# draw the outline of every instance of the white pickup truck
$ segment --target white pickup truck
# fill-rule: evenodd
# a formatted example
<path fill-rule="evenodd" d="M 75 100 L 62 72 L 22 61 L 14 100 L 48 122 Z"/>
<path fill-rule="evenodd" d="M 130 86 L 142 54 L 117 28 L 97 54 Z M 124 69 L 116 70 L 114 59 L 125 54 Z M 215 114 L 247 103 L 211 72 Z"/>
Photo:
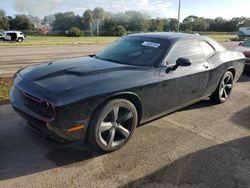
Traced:
<path fill-rule="evenodd" d="M 22 42 L 26 39 L 26 37 L 22 32 L 18 31 L 7 31 L 3 36 L 3 40 L 6 41 L 16 41 L 21 43 Z"/>
<path fill-rule="evenodd" d="M 250 27 L 240 27 L 238 33 L 239 38 L 244 39 L 250 37 Z"/>

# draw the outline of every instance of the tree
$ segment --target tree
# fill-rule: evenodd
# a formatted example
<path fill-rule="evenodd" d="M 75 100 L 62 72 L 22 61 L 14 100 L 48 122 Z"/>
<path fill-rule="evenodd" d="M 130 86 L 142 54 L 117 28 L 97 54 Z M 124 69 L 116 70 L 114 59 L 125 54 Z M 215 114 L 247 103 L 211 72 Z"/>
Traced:
<path fill-rule="evenodd" d="M 111 18 L 106 18 L 103 20 L 103 24 L 102 27 L 103 31 L 102 35 L 107 36 L 111 36 L 116 35 L 115 33 L 115 29 L 118 25 L 117 21 L 115 19 Z"/>
<path fill-rule="evenodd" d="M 197 16 L 192 15 L 187 17 L 186 17 L 183 21 L 181 25 L 181 29 L 185 31 L 205 31 L 209 28 L 209 24 L 207 23 L 205 18 L 201 17 L 197 17 Z"/>
<path fill-rule="evenodd" d="M 74 37 L 80 37 L 82 34 L 82 32 L 79 28 L 75 27 L 71 27 L 69 30 L 69 36 Z"/>
<path fill-rule="evenodd" d="M 115 31 L 114 29 L 115 33 L 114 32 L 115 36 L 121 36 L 126 35 L 127 32 L 124 26 L 116 26 Z"/>
<path fill-rule="evenodd" d="M 6 18 L 6 14 L 4 10 L 0 10 L 0 30 L 3 29 L 3 30 L 7 30 L 9 27 L 9 22 L 7 16 Z"/>
<path fill-rule="evenodd" d="M 163 22 L 163 31 L 177 31 L 178 29 L 178 20 L 174 18 L 170 18 L 168 19 L 164 19 Z"/>
<path fill-rule="evenodd" d="M 150 31 L 157 32 L 155 31 L 159 32 L 163 31 L 163 24 L 161 19 L 152 19 L 148 22 L 150 22 L 149 27 L 149 31 Z"/>
<path fill-rule="evenodd" d="M 102 8 L 98 7 L 94 9 L 93 12 L 93 17 L 96 22 L 97 34 L 98 37 L 99 35 L 99 31 L 100 23 L 103 19 L 104 15 L 104 10 Z"/>
<path fill-rule="evenodd" d="M 75 12 L 66 12 L 62 13 L 60 12 L 55 14 L 55 19 L 52 25 L 53 25 L 53 30 L 61 30 L 66 31 L 64 30 L 69 30 L 69 28 L 74 27 L 82 28 L 83 27 L 81 23 L 82 18 L 74 13 Z"/>
<path fill-rule="evenodd" d="M 11 18 L 10 16 L 9 23 L 10 25 L 10 29 L 25 30 L 30 30 L 34 29 L 34 24 L 32 24 L 28 17 L 25 15 L 16 15 L 15 18 Z"/>
<path fill-rule="evenodd" d="M 113 16 L 116 21 L 117 21 L 119 25 L 123 25 L 128 31 L 147 31 L 149 27 L 149 22 L 148 24 L 147 18 L 146 16 L 141 14 L 140 12 L 134 11 L 127 11 L 124 13 L 119 13 Z"/>
<path fill-rule="evenodd" d="M 89 9 L 87 9 L 84 13 L 83 15 L 84 21 L 88 23 L 89 25 L 90 30 L 91 34 L 92 37 L 93 35 L 93 14 L 91 10 Z"/>
<path fill-rule="evenodd" d="M 225 31 L 225 23 L 228 21 L 226 20 L 221 17 L 218 17 L 214 19 L 212 23 L 210 23 L 210 29 L 208 30 L 213 31 L 219 31 L 217 32 L 221 31 Z"/>

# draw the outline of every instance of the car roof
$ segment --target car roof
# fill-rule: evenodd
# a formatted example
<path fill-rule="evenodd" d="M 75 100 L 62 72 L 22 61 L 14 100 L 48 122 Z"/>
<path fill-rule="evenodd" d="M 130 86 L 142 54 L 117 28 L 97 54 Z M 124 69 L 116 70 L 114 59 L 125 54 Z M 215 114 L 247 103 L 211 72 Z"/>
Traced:
<path fill-rule="evenodd" d="M 4 33 L 23 33 L 20 31 L 7 31 Z"/>
<path fill-rule="evenodd" d="M 179 33 L 177 32 L 155 32 L 151 33 L 141 33 L 128 35 L 128 37 L 140 37 L 151 38 L 165 40 L 175 40 L 192 39 L 205 39 L 204 37 L 198 34 Z"/>
<path fill-rule="evenodd" d="M 199 35 L 200 34 L 194 34 L 175 32 L 154 32 L 152 33 L 143 33 L 133 34 L 125 36 L 125 38 L 128 37 L 135 37 L 135 38 L 137 37 L 153 39 L 160 40 L 164 40 L 169 42 L 173 44 L 181 40 L 200 40 L 205 41 L 209 43 L 214 47 L 216 51 L 225 51 L 226 49 L 221 45 L 212 39 L 208 37 Z"/>

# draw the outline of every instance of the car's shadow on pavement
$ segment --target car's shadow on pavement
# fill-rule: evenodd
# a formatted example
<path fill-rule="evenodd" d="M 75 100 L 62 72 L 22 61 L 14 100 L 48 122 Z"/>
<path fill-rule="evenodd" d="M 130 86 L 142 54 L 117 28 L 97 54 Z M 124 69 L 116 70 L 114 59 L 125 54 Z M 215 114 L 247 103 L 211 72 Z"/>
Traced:
<path fill-rule="evenodd" d="M 218 187 L 222 188 L 233 187 L 237 187 L 248 188 L 250 185 L 250 178 L 249 174 L 250 170 L 250 137 L 247 137 L 235 140 L 223 144 L 217 145 L 192 153 L 181 158 L 160 169 L 153 173 L 139 179 L 131 182 L 122 187 L 165 187 L 200 187 Z"/>
<path fill-rule="evenodd" d="M 131 188 L 140 187 L 168 187 L 172 188 L 181 187 L 221 187 L 219 188 L 235 187 L 250 188 L 250 136 L 246 136 L 244 137 L 220 144 L 215 144 L 215 145 L 199 151 L 190 154 L 178 159 L 153 173 L 131 182 L 121 187 L 133 187 Z M 247 129 L 246 132 L 250 130 L 250 106 L 237 112 L 229 119 L 234 123 Z M 207 106 L 208 101 L 206 100 L 187 108 L 198 108 L 201 106 Z"/>
<path fill-rule="evenodd" d="M 3 180 L 31 174 L 55 168 L 60 166 L 64 166 L 70 164 L 86 160 L 101 155 L 101 153 L 96 152 L 90 148 L 90 146 L 86 143 L 81 142 L 77 143 L 61 143 L 46 139 L 33 134 L 26 126 L 26 122 L 20 119 L 16 125 L 12 125 L 8 127 L 1 127 L 2 129 L 0 135 L 0 181 Z"/>
<path fill-rule="evenodd" d="M 237 124 L 241 125 L 243 127 L 250 129 L 250 106 L 247 107 L 235 113 L 231 118 L 232 121 Z M 249 149 L 250 151 L 250 146 Z"/>

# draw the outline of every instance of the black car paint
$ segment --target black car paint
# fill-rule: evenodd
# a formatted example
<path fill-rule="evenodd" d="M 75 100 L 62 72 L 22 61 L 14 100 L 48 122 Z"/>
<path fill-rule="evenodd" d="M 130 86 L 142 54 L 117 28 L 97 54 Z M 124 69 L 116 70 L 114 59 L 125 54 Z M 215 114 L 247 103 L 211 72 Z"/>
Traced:
<path fill-rule="evenodd" d="M 143 67 L 113 63 L 92 57 L 85 57 L 59 61 L 28 68 L 21 71 L 15 75 L 14 85 L 12 88 L 10 96 L 12 104 L 16 110 L 32 124 L 38 128 L 48 129 L 65 139 L 72 140 L 82 140 L 86 135 L 87 127 L 77 132 L 69 133 L 66 130 L 78 124 L 82 124 L 88 126 L 93 114 L 94 110 L 110 99 L 115 98 L 126 98 L 132 101 L 136 106 L 139 113 L 140 124 L 189 105 L 210 95 L 214 92 L 222 76 L 228 70 L 232 70 L 236 81 L 243 71 L 245 57 L 240 53 L 218 49 L 215 53 L 210 56 L 206 61 L 199 64 L 193 64 L 188 67 L 179 67 L 174 71 L 165 72 L 169 65 L 164 65 L 165 62 L 161 62 L 153 67 Z M 53 117 L 45 118 L 39 114 L 30 109 L 29 105 L 25 105 L 24 101 L 29 99 L 22 99 L 23 93 L 34 98 L 50 103 L 53 107 Z M 141 34 L 127 37 L 136 37 L 140 36 L 171 41 L 172 47 L 178 40 L 195 39 L 210 42 L 210 39 L 194 35 L 180 34 Z M 211 44 L 216 48 L 216 45 Z"/>

